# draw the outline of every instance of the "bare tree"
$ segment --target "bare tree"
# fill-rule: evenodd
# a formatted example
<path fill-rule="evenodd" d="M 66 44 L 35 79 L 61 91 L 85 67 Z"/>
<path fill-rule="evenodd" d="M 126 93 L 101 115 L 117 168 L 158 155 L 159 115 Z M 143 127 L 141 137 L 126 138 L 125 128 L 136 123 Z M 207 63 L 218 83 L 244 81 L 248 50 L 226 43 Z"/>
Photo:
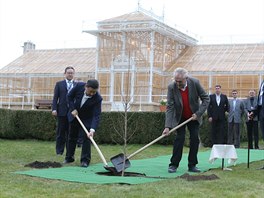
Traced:
<path fill-rule="evenodd" d="M 133 93 L 133 86 L 129 83 L 134 79 L 131 79 L 135 77 L 133 76 L 134 68 L 134 58 L 130 56 L 130 53 L 129 53 L 126 60 L 127 60 L 127 66 L 125 74 L 126 83 L 124 87 L 119 86 L 119 90 L 121 94 L 121 100 L 123 107 L 123 111 L 119 111 L 121 118 L 118 122 L 113 124 L 115 132 L 122 140 L 123 144 L 122 151 L 125 157 L 127 153 L 127 148 L 129 140 L 132 138 L 135 133 L 136 129 L 135 128 L 133 129 L 129 128 L 129 122 L 132 118 L 134 114 L 132 111 L 132 114 L 128 115 L 128 112 L 130 112 L 132 106 L 131 106 L 134 100 L 134 94 L 130 94 Z M 124 177 L 125 167 L 125 162 L 126 158 L 124 158 L 123 163 L 122 177 L 123 175 Z"/>

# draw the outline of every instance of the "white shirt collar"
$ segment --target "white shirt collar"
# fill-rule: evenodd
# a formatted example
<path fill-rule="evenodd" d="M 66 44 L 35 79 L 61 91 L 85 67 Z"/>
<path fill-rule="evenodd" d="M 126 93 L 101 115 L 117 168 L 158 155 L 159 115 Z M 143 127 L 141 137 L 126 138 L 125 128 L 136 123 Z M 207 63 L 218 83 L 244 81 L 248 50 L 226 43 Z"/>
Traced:
<path fill-rule="evenodd" d="M 64 79 L 66 80 L 66 83 L 73 83 L 73 79 L 71 80 Z"/>
<path fill-rule="evenodd" d="M 187 86 L 187 80 L 186 83 L 184 87 L 185 88 L 180 89 L 183 91 L 185 91 Z"/>

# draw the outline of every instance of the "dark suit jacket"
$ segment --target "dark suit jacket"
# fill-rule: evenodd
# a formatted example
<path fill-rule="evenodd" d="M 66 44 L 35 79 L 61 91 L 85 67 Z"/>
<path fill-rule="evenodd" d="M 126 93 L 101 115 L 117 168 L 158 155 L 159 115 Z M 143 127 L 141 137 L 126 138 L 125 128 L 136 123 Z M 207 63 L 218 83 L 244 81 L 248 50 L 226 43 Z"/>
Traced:
<path fill-rule="evenodd" d="M 263 109 L 261 104 L 261 107 L 259 104 L 260 100 L 259 102 L 261 90 L 264 82 L 263 80 L 260 86 L 257 98 L 257 107 L 256 105 L 254 112 L 253 110 L 254 116 L 254 117 L 258 116 L 258 119 L 262 118 L 264 116 L 264 112 L 261 112 L 261 109 Z M 264 101 L 262 101 L 262 105 L 263 103 Z"/>
<path fill-rule="evenodd" d="M 249 112 L 252 112 L 252 110 L 254 114 L 255 110 L 257 110 L 258 106 L 257 101 L 258 103 L 258 99 L 259 98 L 255 97 L 254 96 L 253 105 L 252 107 L 250 98 L 247 98 L 244 102 L 244 106 L 246 121 L 246 122 L 250 121 L 248 119 L 247 113 Z M 258 121 L 258 117 L 256 115 L 253 120 L 256 121 Z"/>
<path fill-rule="evenodd" d="M 52 111 L 55 110 L 57 111 L 57 115 L 60 116 L 67 116 L 68 111 L 67 96 L 68 93 L 67 88 L 67 84 L 65 80 L 63 80 L 58 82 L 57 82 L 54 89 L 54 93 L 52 107 Z"/>
<path fill-rule="evenodd" d="M 78 82 L 72 89 L 68 95 L 69 106 L 69 110 L 68 117 L 70 122 L 71 122 L 75 119 L 74 118 L 71 114 L 71 113 L 75 108 L 78 112 L 78 115 L 87 129 L 88 129 L 92 128 L 96 130 L 97 126 L 98 126 L 101 112 L 102 99 L 101 95 L 97 92 L 92 98 L 87 99 L 85 103 L 80 107 L 82 99 L 84 94 L 85 88 L 85 83 L 81 82 Z"/>
<path fill-rule="evenodd" d="M 188 91 L 189 101 L 190 107 L 192 112 L 196 114 L 198 118 L 198 121 L 201 125 L 202 119 L 202 115 L 206 110 L 208 106 L 209 102 L 209 98 L 208 95 L 203 88 L 198 80 L 198 79 L 193 78 L 189 77 L 187 80 Z M 182 99 L 180 91 L 177 86 L 175 82 L 172 82 L 168 87 L 167 101 L 168 105 L 167 107 L 166 116 L 165 127 L 169 128 L 173 128 L 177 126 L 181 120 L 183 108 Z"/>
<path fill-rule="evenodd" d="M 229 110 L 229 102 L 227 96 L 223 94 L 220 95 L 220 103 L 218 107 L 216 100 L 216 95 L 214 94 L 212 94 L 208 97 L 210 97 L 210 102 L 207 111 L 208 115 L 208 119 L 210 117 L 212 117 L 213 120 L 224 120 L 225 118 L 225 112 L 228 112 Z"/>

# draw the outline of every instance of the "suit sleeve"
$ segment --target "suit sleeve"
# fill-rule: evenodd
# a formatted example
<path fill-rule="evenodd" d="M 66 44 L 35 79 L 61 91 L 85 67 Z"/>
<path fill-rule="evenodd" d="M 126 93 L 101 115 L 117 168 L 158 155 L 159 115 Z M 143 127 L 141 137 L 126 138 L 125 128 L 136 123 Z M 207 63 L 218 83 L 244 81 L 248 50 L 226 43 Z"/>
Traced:
<path fill-rule="evenodd" d="M 198 95 L 201 101 L 201 103 L 200 103 L 198 111 L 194 113 L 198 116 L 199 119 L 207 109 L 210 102 L 210 99 L 208 95 L 205 91 L 203 87 L 201 85 L 199 81 L 196 84 L 197 89 L 198 91 Z"/>
<path fill-rule="evenodd" d="M 52 106 L 52 111 L 55 110 L 57 111 L 57 105 L 59 97 L 59 82 L 57 82 L 54 89 L 54 92 Z"/>
<path fill-rule="evenodd" d="M 229 112 L 230 108 L 229 101 L 226 95 L 225 96 L 226 100 L 225 98 L 226 102 L 225 107 L 225 112 Z"/>
<path fill-rule="evenodd" d="M 173 89 L 173 85 L 169 85 L 168 87 L 167 98 L 167 107 L 165 123 L 165 128 L 171 128 L 169 129 L 173 128 L 173 119 L 175 119 L 174 116 L 174 107 L 175 109 L 174 102 Z"/>
<path fill-rule="evenodd" d="M 209 99 L 210 100 L 209 103 L 207 110 L 208 118 L 211 117 L 212 117 L 212 97 L 210 94 Z"/>
<path fill-rule="evenodd" d="M 101 96 L 99 99 L 99 100 L 95 105 L 93 111 L 93 116 L 92 120 L 91 127 L 92 128 L 95 130 L 96 130 L 99 124 L 101 112 L 102 100 Z"/>

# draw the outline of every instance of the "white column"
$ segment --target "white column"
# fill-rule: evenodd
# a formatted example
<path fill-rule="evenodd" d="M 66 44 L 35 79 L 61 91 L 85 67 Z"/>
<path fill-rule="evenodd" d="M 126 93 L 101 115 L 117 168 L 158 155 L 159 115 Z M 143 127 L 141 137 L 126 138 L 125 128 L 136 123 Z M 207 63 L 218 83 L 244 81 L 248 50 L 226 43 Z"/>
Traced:
<path fill-rule="evenodd" d="M 131 102 L 135 101 L 134 100 L 134 82 L 135 78 L 134 80 L 135 76 L 135 65 L 134 56 L 135 58 L 134 53 L 131 59 L 130 57 L 131 71 L 131 87 L 130 94 Z"/>
<path fill-rule="evenodd" d="M 153 30 L 151 33 L 151 39 L 150 54 L 150 68 L 149 70 L 150 74 L 149 79 L 149 91 L 148 89 L 149 93 L 148 91 L 149 101 L 147 102 L 152 103 L 152 92 L 153 78 L 153 74 L 154 58 L 154 40 L 155 40 L 154 38 L 155 34 Z"/>
<path fill-rule="evenodd" d="M 114 69 L 113 60 L 112 63 L 110 67 L 110 102 L 113 103 L 114 99 Z"/>
<path fill-rule="evenodd" d="M 208 85 L 209 83 L 208 91 L 209 89 L 209 94 L 211 94 L 212 82 L 212 74 L 210 72 L 208 78 L 209 78 L 209 82 Z"/>
<path fill-rule="evenodd" d="M 95 75 L 95 79 L 99 78 L 98 77 L 98 73 L 99 61 L 99 51 L 100 53 L 99 49 L 100 43 L 100 38 L 98 34 L 97 38 L 96 49 L 96 60 Z"/>

